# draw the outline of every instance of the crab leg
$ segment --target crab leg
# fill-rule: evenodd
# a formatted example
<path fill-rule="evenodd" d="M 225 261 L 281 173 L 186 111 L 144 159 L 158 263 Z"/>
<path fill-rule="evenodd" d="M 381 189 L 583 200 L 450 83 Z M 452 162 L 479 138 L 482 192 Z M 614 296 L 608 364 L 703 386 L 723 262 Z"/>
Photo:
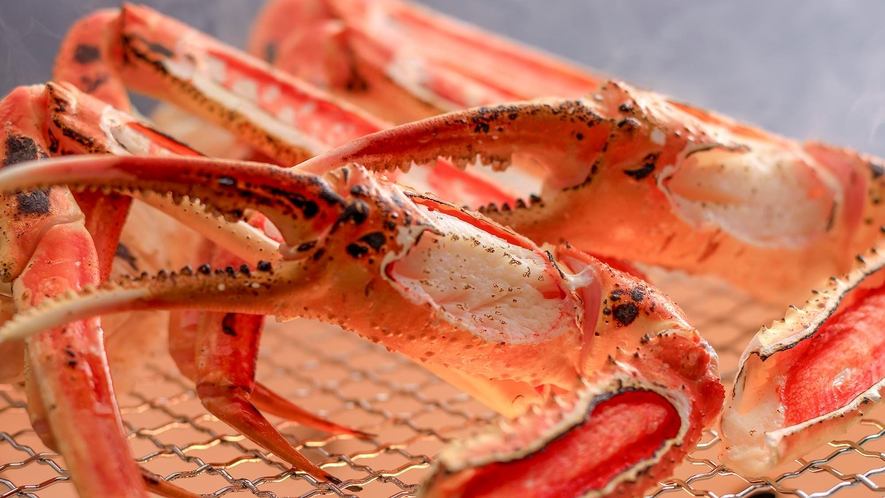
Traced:
<path fill-rule="evenodd" d="M 763 475 L 838 436 L 854 423 L 881 398 L 880 392 L 885 386 L 885 365 L 881 353 L 885 348 L 885 318 L 882 311 L 885 307 L 885 245 L 881 240 L 871 251 L 859 258 L 853 270 L 842 278 L 833 278 L 801 308 L 791 308 L 784 319 L 762 328 L 744 351 L 732 394 L 722 418 L 723 460 L 744 475 Z"/>
<path fill-rule="evenodd" d="M 102 11 L 79 21 L 71 30 L 64 42 L 56 67 L 56 78 L 76 84 L 86 93 L 94 94 L 120 108 L 129 108 L 120 102 L 125 96 L 122 86 L 178 106 L 228 129 L 256 148 L 286 164 L 294 164 L 336 145 L 383 128 L 384 124 L 359 110 L 337 101 L 281 71 L 276 70 L 185 25 L 145 7 L 126 5 L 119 11 Z"/>
<path fill-rule="evenodd" d="M 553 400 L 552 393 L 580 393 L 586 376 L 590 391 L 564 424 L 545 425 L 550 417 L 529 418 L 530 426 L 544 429 L 523 434 L 523 442 L 503 453 L 499 443 L 468 452 L 479 456 L 443 471 L 428 487 L 462 488 L 445 477 L 469 468 L 495 474 L 495 458 L 543 464 L 545 479 L 553 466 L 548 453 L 536 451 L 551 441 L 573 441 L 562 448 L 567 456 L 600 434 L 617 434 L 612 455 L 579 465 L 581 483 L 575 494 L 607 495 L 641 491 L 686 454 L 718 413 L 723 397 L 714 354 L 673 304 L 647 284 L 605 266 L 593 258 L 568 247 L 546 252 L 528 240 L 473 213 L 429 197 L 408 194 L 357 166 L 345 166 L 322 177 L 250 163 L 197 158 L 75 158 L 35 164 L 0 175 L 0 189 L 35 187 L 46 182 L 156 192 L 197 198 L 222 215 L 238 217 L 248 208 L 260 209 L 281 230 L 281 261 L 238 272 L 185 270 L 151 279 L 126 280 L 85 291 L 76 300 L 62 299 L 15 318 L 0 331 L 2 338 L 25 336 L 53 324 L 85 316 L 138 309 L 191 309 L 275 315 L 279 318 L 306 317 L 331 321 L 418 360 L 478 378 L 502 380 Z M 629 412 L 643 420 L 649 433 L 623 432 L 615 415 Z M 592 409 L 593 424 L 579 424 Z M 624 459 L 628 449 L 638 449 L 634 458 Z M 512 411 L 513 398 L 499 410 Z"/>
<path fill-rule="evenodd" d="M 49 146 L 40 146 L 44 138 L 38 135 L 30 136 L 14 129 L 8 131 L 6 165 L 43 154 L 42 149 L 54 154 L 97 152 L 121 154 L 140 153 L 196 155 L 193 151 L 116 110 L 64 85 L 49 84 L 45 88 L 31 87 L 17 89 L 2 103 L 8 120 L 19 124 L 22 130 L 46 128 L 42 135 L 49 137 Z M 82 346 L 70 341 L 67 348 L 57 342 L 51 343 L 36 342 L 29 349 L 32 367 L 29 377 L 30 412 L 35 426 L 49 446 L 66 448 L 83 440 L 76 431 L 65 425 L 54 429 L 36 386 L 41 386 L 47 393 L 55 389 L 73 397 L 79 394 L 52 380 L 57 372 L 45 373 L 43 363 L 53 358 L 47 351 L 58 346 L 58 354 L 73 354 Z M 25 222 L 25 229 L 20 228 L 21 220 L 6 228 L 7 235 L 19 233 L 22 243 L 7 243 L 5 259 L 12 263 L 5 267 L 7 280 L 35 264 L 27 261 L 34 244 L 46 244 L 40 237 L 49 236 Z M 294 420 L 357 435 L 363 434 L 327 422 L 292 405 L 266 389 L 260 389 L 256 400 L 271 411 Z M 120 201 L 89 203 L 100 208 L 89 213 L 95 218 L 110 213 L 111 233 L 118 217 L 126 218 L 130 198 L 118 195 Z M 315 477 L 322 479 L 327 475 L 307 462 L 271 427 L 277 439 L 273 451 L 310 470 Z M 178 209 L 177 216 L 200 228 L 222 234 L 222 241 L 229 231 L 218 231 L 218 220 L 210 220 L 201 211 L 182 214 Z M 256 262 L 262 253 L 261 235 L 251 228 L 248 238 L 256 242 L 242 247 L 253 251 L 238 251 Z M 17 196 L 24 204 L 38 210 L 47 201 L 46 195 L 36 192 Z M 105 244 L 103 253 L 113 255 L 117 250 L 117 240 L 101 236 L 100 241 Z M 89 351 L 103 351 L 102 337 L 97 330 L 84 339 L 98 341 Z M 129 484 L 127 479 L 137 474 L 137 468 L 128 475 L 122 474 L 118 485 L 138 490 L 138 486 Z M 150 490 L 169 496 L 169 486 L 158 486 L 147 480 Z M 93 192 L 80 193 L 79 199 L 108 199 Z M 107 363 L 98 363 L 93 358 L 89 364 L 96 373 Z M 100 233 L 104 226 L 94 220 L 89 220 L 88 225 Z M 102 273 L 109 274 L 111 265 L 109 260 L 101 265 Z M 82 457 L 65 448 L 64 453 L 71 460 Z M 127 452 L 128 443 L 123 438 L 119 451 Z M 33 126 L 27 126 L 21 116 L 34 121 Z M 76 476 L 87 476 L 99 471 L 94 469 Z M 116 407 L 112 405 L 101 412 L 116 412 Z M 83 218 L 82 214 L 72 215 L 72 222 Z M 80 487 L 85 497 L 94 492 Z M 193 363 L 194 349 L 192 345 L 190 362 Z M 102 476 L 110 477 L 113 473 L 104 472 Z M 164 205 L 162 201 L 155 200 L 155 204 Z M 77 208 L 70 199 L 71 209 Z M 21 218 L 21 214 L 14 214 L 15 219 Z M 276 251 L 273 245 L 268 252 Z"/>
<path fill-rule="evenodd" d="M 431 109 L 415 104 L 397 109 L 397 114 L 387 114 L 388 118 L 400 123 L 427 117 L 430 110 L 447 111 L 543 96 L 577 97 L 596 91 L 603 80 L 587 71 L 557 60 L 553 57 L 408 2 L 349 0 L 276 0 L 268 2 L 256 20 L 249 47 L 252 54 L 272 61 L 276 66 L 311 81 L 318 81 L 318 73 L 332 91 L 359 105 L 373 109 L 417 99 L 430 105 Z M 303 57 L 303 53 L 324 55 L 319 59 Z"/>
<path fill-rule="evenodd" d="M 38 433 L 64 456 L 72 472 L 76 487 L 82 496 L 147 496 L 142 476 L 133 462 L 114 395 L 98 317 L 47 330 L 26 340 L 29 403 Z M 4 195 L 4 212 L 0 221 L 5 239 L 3 246 L 4 282 L 14 279 L 13 294 L 18 310 L 31 308 L 46 300 L 99 282 L 99 256 L 76 202 L 65 187 Z M 43 121 L 36 118 L 46 109 L 37 98 L 30 107 L 33 89 L 23 89 L 0 103 L 0 121 L 7 123 L 3 131 L 3 166 L 8 167 L 23 161 L 47 157 L 48 146 L 39 134 Z M 86 427 L 94 435 L 88 441 L 80 436 Z"/>

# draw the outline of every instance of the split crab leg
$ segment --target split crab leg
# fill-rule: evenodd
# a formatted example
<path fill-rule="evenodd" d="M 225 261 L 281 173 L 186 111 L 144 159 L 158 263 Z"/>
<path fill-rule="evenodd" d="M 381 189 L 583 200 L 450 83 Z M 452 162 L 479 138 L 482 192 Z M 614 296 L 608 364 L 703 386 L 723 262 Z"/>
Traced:
<path fill-rule="evenodd" d="M 20 314 L 0 329 L 4 339 L 29 335 L 57 323 L 99 314 L 148 309 L 189 309 L 275 315 L 282 319 L 305 317 L 333 322 L 450 375 L 461 383 L 475 382 L 479 390 L 508 392 L 510 396 L 491 396 L 493 407 L 504 413 L 524 416 L 515 426 L 521 436 L 480 440 L 450 454 L 427 486 L 428 495 L 468 493 L 477 486 L 491 486 L 501 469 L 522 462 L 538 470 L 547 483 L 543 491 L 575 496 L 638 493 L 667 473 L 697 442 L 704 426 L 716 419 L 724 399 L 715 354 L 670 301 L 646 283 L 602 265 L 592 257 L 566 246 L 549 251 L 477 214 L 427 196 L 409 193 L 353 164 L 320 176 L 251 163 L 191 158 L 106 157 L 65 159 L 33 164 L 0 175 L 0 189 L 6 191 L 65 184 L 196 198 L 223 216 L 239 218 L 247 208 L 261 210 L 281 232 L 280 260 L 232 273 L 190 270 L 104 284 Z M 576 472 L 580 485 L 554 475 L 558 460 L 544 446 L 581 464 Z M 587 444 L 597 444 L 604 434 L 606 453 L 584 460 Z M 643 424 L 623 426 L 622 416 L 641 417 Z M 525 411 L 537 402 L 544 406 L 536 415 Z"/>
<path fill-rule="evenodd" d="M 885 338 L 882 331 L 885 326 L 885 242 L 880 241 L 869 251 L 858 258 L 852 271 L 840 278 L 834 278 L 818 289 L 803 307 L 789 309 L 785 318 L 761 329 L 743 352 L 733 390 L 722 417 L 720 434 L 723 439 L 722 460 L 744 475 L 763 475 L 839 436 L 881 399 L 880 392 L 885 386 L 885 364 L 882 360 Z"/>

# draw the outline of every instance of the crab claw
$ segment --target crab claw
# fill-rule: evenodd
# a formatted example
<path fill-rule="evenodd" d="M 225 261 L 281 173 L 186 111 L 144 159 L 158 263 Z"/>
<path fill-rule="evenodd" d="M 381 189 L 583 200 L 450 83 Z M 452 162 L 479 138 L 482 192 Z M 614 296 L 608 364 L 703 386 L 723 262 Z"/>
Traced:
<path fill-rule="evenodd" d="M 490 445 L 480 442 L 454 452 L 428 489 L 447 493 L 463 486 L 490 486 L 505 464 L 531 468 L 551 483 L 551 491 L 566 489 L 563 479 L 550 476 L 556 461 L 538 449 L 552 444 L 568 458 L 585 447 L 605 441 L 607 449 L 581 463 L 575 473 L 584 494 L 639 492 L 665 473 L 689 451 L 721 408 L 724 392 L 718 376 L 716 356 L 675 305 L 647 283 L 613 269 L 571 247 L 558 247 L 552 252 L 478 214 L 430 197 L 408 192 L 354 164 L 319 176 L 252 163 L 194 158 L 128 157 L 69 159 L 30 164 L 0 175 L 0 190 L 39 187 L 60 182 L 76 188 L 96 186 L 121 191 L 171 192 L 174 198 L 199 199 L 209 210 L 238 219 L 247 208 L 261 210 L 282 233 L 281 258 L 275 262 L 213 271 L 209 267 L 105 284 L 22 313 L 0 328 L 0 339 L 27 335 L 68 320 L 113 312 L 150 309 L 189 309 L 311 318 L 333 322 L 432 367 L 504 414 L 519 415 L 536 403 L 543 405 L 540 420 L 529 414 L 515 439 L 507 436 Z"/>
<path fill-rule="evenodd" d="M 885 325 L 885 242 L 880 241 L 870 252 L 858 258 L 854 269 L 842 278 L 833 278 L 801 308 L 790 307 L 785 318 L 759 330 L 742 355 L 739 372 L 721 421 L 722 459 L 738 472 L 752 476 L 763 475 L 833 439 L 853 425 L 872 405 L 881 399 L 880 391 L 885 387 L 885 334 L 881 333 Z"/>
<path fill-rule="evenodd" d="M 607 82 L 594 94 L 578 100 L 547 99 L 477 108 L 426 119 L 363 137 L 297 166 L 318 174 L 350 161 L 374 170 L 407 169 L 413 164 L 432 164 L 441 156 L 461 166 L 477 161 L 498 170 L 511 166 L 534 175 L 537 189 L 511 205 L 474 207 L 492 219 L 535 240 L 557 243 L 565 241 L 596 254 L 720 276 L 765 300 L 803 293 L 826 275 L 844 273 L 851 262 L 840 256 L 848 245 L 861 248 L 871 243 L 869 230 L 860 226 L 866 212 L 873 212 L 879 194 L 865 192 L 879 192 L 881 163 L 857 153 L 810 144 L 806 146 L 619 82 Z"/>

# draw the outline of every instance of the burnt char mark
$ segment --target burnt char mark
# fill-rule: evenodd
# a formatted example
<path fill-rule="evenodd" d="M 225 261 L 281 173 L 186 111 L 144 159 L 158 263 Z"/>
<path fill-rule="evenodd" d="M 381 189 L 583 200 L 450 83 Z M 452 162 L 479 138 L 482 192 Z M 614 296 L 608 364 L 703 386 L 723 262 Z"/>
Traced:
<path fill-rule="evenodd" d="M 381 232 L 374 232 L 369 234 L 368 234 L 361 238 L 360 241 L 364 242 L 370 246 L 374 250 L 379 250 L 386 240 L 385 235 Z"/>
<path fill-rule="evenodd" d="M 358 225 L 364 223 L 370 212 L 369 206 L 361 200 L 357 199 L 352 202 L 353 203 L 348 204 L 340 216 L 338 220 L 339 223 L 348 221 L 352 221 Z"/>
<path fill-rule="evenodd" d="M 236 181 L 233 177 L 227 176 L 222 176 L 217 179 L 217 181 L 218 185 L 224 187 L 229 187 L 236 186 Z"/>
<path fill-rule="evenodd" d="M 317 215 L 319 211 L 317 203 L 299 194 L 282 189 L 270 186 L 262 186 L 263 189 L 274 196 L 284 198 L 288 200 L 292 206 L 301 211 L 303 215 L 306 219 L 310 219 Z M 222 182 L 220 178 L 218 182 Z"/>
<path fill-rule="evenodd" d="M 613 307 L 613 316 L 621 325 L 625 326 L 629 325 L 637 318 L 639 311 L 636 305 L 632 303 L 618 305 Z"/>
<path fill-rule="evenodd" d="M 142 41 L 146 43 L 147 48 L 152 52 L 158 54 L 162 56 L 171 58 L 175 55 L 174 51 L 163 45 L 155 42 L 148 42 L 142 38 Z"/>
<path fill-rule="evenodd" d="M 236 313 L 229 313 L 225 315 L 222 321 L 222 329 L 225 334 L 229 336 L 236 337 L 238 335 L 235 328 L 236 322 Z"/>
<path fill-rule="evenodd" d="M 643 289 L 639 288 L 634 288 L 631 292 L 631 297 L 634 301 L 639 302 L 640 302 L 644 299 L 645 295 L 645 293 Z"/>
<path fill-rule="evenodd" d="M 873 180 L 878 179 L 885 175 L 885 166 L 879 163 L 871 162 L 868 163 L 871 174 Z"/>
<path fill-rule="evenodd" d="M 137 259 L 131 252 L 128 247 L 119 241 L 115 253 L 115 257 L 119 258 L 129 265 L 130 268 L 135 271 L 138 271 L 139 269 L 136 263 Z"/>
<path fill-rule="evenodd" d="M 347 253 L 356 259 L 360 259 L 361 258 L 368 253 L 368 249 L 364 246 L 354 243 L 350 243 L 346 248 Z"/>
<path fill-rule="evenodd" d="M 20 163 L 32 160 L 41 159 L 48 157 L 45 151 L 31 138 L 23 135 L 10 134 L 6 139 L 5 143 L 6 155 L 3 161 L 3 167 L 11 166 Z"/>
<path fill-rule="evenodd" d="M 81 43 L 76 46 L 74 54 L 74 60 L 80 64 L 88 64 L 96 61 L 101 58 L 101 52 L 97 46 L 88 44 Z"/>
<path fill-rule="evenodd" d="M 624 170 L 624 173 L 637 180 L 642 180 L 651 174 L 655 169 L 655 167 L 659 154 L 652 153 L 647 155 L 643 160 L 643 166 L 637 169 L 631 170 Z"/>
<path fill-rule="evenodd" d="M 260 271 L 267 272 L 272 270 L 272 265 L 270 262 L 264 261 L 259 261 L 257 265 L 257 269 Z"/>
<path fill-rule="evenodd" d="M 613 301 L 618 301 L 620 300 L 623 293 L 623 291 L 621 290 L 615 290 L 611 292 L 610 296 L 610 300 Z"/>
<path fill-rule="evenodd" d="M 318 241 L 319 240 L 311 240 L 313 241 L 306 242 L 299 245 L 296 250 L 299 252 L 303 252 L 308 251 L 312 249 L 317 245 Z"/>
<path fill-rule="evenodd" d="M 268 42 L 264 48 L 264 59 L 268 62 L 272 64 L 276 61 L 278 53 L 278 48 L 276 42 Z"/>
<path fill-rule="evenodd" d="M 26 216 L 33 215 L 44 215 L 50 212 L 50 201 L 48 195 L 48 191 L 38 190 L 33 190 L 28 192 L 21 192 L 16 195 L 18 205 L 17 214 Z"/>
<path fill-rule="evenodd" d="M 81 88 L 85 93 L 90 94 L 94 93 L 96 90 L 108 81 L 109 77 L 106 73 L 102 73 L 93 78 L 85 75 L 80 77 Z"/>

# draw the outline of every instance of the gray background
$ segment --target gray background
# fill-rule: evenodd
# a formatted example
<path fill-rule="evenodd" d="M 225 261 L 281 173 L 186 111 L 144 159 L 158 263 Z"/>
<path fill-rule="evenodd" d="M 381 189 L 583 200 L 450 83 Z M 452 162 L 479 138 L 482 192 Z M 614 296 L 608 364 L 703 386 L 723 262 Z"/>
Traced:
<path fill-rule="evenodd" d="M 696 105 L 711 108 L 782 134 L 801 139 L 817 138 L 885 156 L 885 22 L 885 2 L 809 1 L 765 1 L 720 2 L 695 0 L 681 2 L 549 0 L 543 3 L 526 0 L 424 0 L 433 7 L 641 85 L 664 92 Z M 36 0 L 0 0 L 0 95 L 17 85 L 42 82 L 49 79 L 53 57 L 68 24 L 93 9 L 120 4 L 112 1 Z M 251 20 L 261 2 L 238 0 L 154 0 L 146 3 L 236 45 L 243 46 Z"/>

